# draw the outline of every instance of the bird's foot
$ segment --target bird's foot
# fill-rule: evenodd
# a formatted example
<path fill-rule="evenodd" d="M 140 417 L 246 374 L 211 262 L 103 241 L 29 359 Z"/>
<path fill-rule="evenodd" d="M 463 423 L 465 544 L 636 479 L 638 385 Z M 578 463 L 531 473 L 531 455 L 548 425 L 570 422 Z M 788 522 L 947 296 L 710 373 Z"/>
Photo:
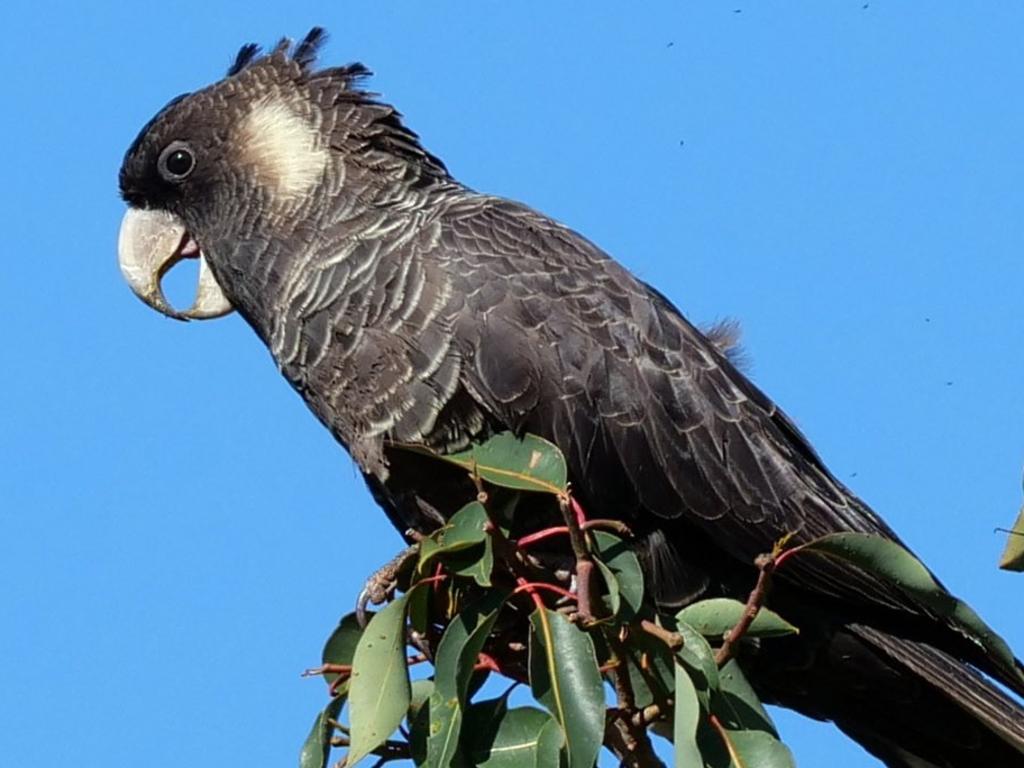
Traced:
<path fill-rule="evenodd" d="M 358 597 L 356 607 L 356 617 L 360 627 L 365 627 L 368 622 L 367 610 L 370 605 L 376 606 L 384 603 L 394 592 L 397 587 L 400 576 L 418 555 L 419 543 L 415 543 L 402 551 L 372 574 L 366 581 Z"/>

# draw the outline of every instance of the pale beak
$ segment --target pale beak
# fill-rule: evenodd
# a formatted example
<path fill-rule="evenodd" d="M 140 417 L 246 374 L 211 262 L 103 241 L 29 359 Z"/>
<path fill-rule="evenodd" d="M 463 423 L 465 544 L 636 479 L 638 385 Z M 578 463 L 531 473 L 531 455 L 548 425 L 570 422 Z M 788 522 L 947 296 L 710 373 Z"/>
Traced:
<path fill-rule="evenodd" d="M 146 210 L 130 208 L 122 220 L 118 241 L 118 258 L 122 273 L 134 293 L 149 306 L 167 316 L 182 320 L 216 318 L 230 313 L 233 308 L 218 284 L 196 242 L 192 239 L 180 218 L 166 211 Z M 195 299 L 187 310 L 177 310 L 171 306 L 164 295 L 161 285 L 162 277 L 173 267 L 185 258 L 199 258 L 198 284 Z"/>

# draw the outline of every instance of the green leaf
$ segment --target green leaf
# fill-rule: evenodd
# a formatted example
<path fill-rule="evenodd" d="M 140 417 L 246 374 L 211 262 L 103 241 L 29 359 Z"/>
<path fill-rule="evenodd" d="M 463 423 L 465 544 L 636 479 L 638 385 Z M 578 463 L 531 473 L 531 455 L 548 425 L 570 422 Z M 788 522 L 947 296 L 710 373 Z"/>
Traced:
<path fill-rule="evenodd" d="M 731 631 L 742 618 L 746 609 L 744 604 L 736 600 L 728 598 L 712 598 L 694 603 L 684 608 L 676 614 L 677 621 L 689 624 L 701 634 L 710 637 L 720 637 Z M 773 611 L 762 607 L 746 632 L 745 637 L 774 637 L 797 633 L 798 629 Z"/>
<path fill-rule="evenodd" d="M 462 576 L 473 579 L 479 586 L 486 587 L 491 587 L 491 575 L 494 565 L 493 544 L 492 539 L 488 537 L 481 545 L 454 554 L 446 559 L 451 573 L 457 576 Z"/>
<path fill-rule="evenodd" d="M 432 575 L 428 573 L 427 565 L 431 564 L 436 555 L 441 551 L 442 547 L 441 540 L 444 529 L 441 528 L 421 540 L 418 545 L 417 573 L 423 576 Z"/>
<path fill-rule="evenodd" d="M 354 612 L 343 617 L 334 631 L 325 644 L 322 654 L 322 664 L 328 664 L 351 665 L 356 648 L 363 631 L 359 625 Z M 334 683 L 338 676 L 334 673 L 328 673 L 323 676 L 329 685 Z"/>
<path fill-rule="evenodd" d="M 506 709 L 504 698 L 475 705 L 467 712 L 466 722 L 468 731 L 471 735 L 468 750 L 472 764 L 479 768 L 522 768 L 529 766 L 548 768 L 558 765 L 561 740 L 561 732 L 549 714 L 533 707 Z"/>
<path fill-rule="evenodd" d="M 545 726 L 541 729 L 538 740 L 536 768 L 553 768 L 557 766 L 563 768 L 565 764 L 562 748 L 565 743 L 565 739 L 561 726 L 554 720 L 550 718 Z"/>
<path fill-rule="evenodd" d="M 420 543 L 420 557 L 417 569 L 421 575 L 429 575 L 430 567 L 436 559 L 454 560 L 455 571 L 471 577 L 482 587 L 490 587 L 490 571 L 494 566 L 494 551 L 485 527 L 489 524 L 487 512 L 479 502 L 471 502 L 451 516 L 451 520 Z"/>
<path fill-rule="evenodd" d="M 467 694 L 476 661 L 488 637 L 500 610 L 508 596 L 509 592 L 495 590 L 465 609 L 451 621 L 438 645 L 435 658 L 435 690 L 443 696 L 465 698 Z"/>
<path fill-rule="evenodd" d="M 395 447 L 435 457 L 463 468 L 492 484 L 518 490 L 535 491 L 557 494 L 565 493 L 567 486 L 567 472 L 564 457 L 553 443 L 528 433 L 521 438 L 510 432 L 501 432 L 482 443 L 460 452 L 442 456 L 420 445 L 395 444 Z"/>
<path fill-rule="evenodd" d="M 749 731 L 762 731 L 777 737 L 778 735 L 773 722 L 752 687 L 735 660 L 730 660 L 719 672 L 720 685 L 717 693 L 712 698 L 712 711 L 726 728 Z"/>
<path fill-rule="evenodd" d="M 896 542 L 877 536 L 858 533 L 836 533 L 822 537 L 800 547 L 797 551 L 801 553 L 807 552 L 840 559 L 854 564 L 868 572 L 887 580 L 909 595 L 915 598 L 939 615 L 959 625 L 967 636 L 1000 662 L 1006 673 L 1024 682 L 1024 674 L 1017 668 L 1014 656 L 1007 643 L 967 605 L 940 586 L 925 566 L 907 550 Z"/>
<path fill-rule="evenodd" d="M 430 697 L 430 720 L 427 747 L 427 758 L 430 765 L 436 768 L 447 768 L 456 754 L 470 680 L 479 654 L 490 633 L 507 593 L 494 591 L 477 603 L 465 609 L 450 622 L 438 646 L 435 658 L 434 690 Z"/>
<path fill-rule="evenodd" d="M 434 601 L 434 583 L 425 583 L 414 586 L 405 594 L 407 617 L 410 628 L 422 634 L 427 632 L 432 620 L 432 613 Z"/>
<path fill-rule="evenodd" d="M 594 561 L 606 585 L 606 594 L 602 597 L 609 616 L 600 618 L 601 621 L 606 621 L 618 614 L 621 606 L 621 601 L 619 583 L 611 569 L 599 559 L 595 559 Z"/>
<path fill-rule="evenodd" d="M 1011 571 L 1024 571 L 1024 507 L 1022 507 L 1014 524 L 1008 535 L 1007 542 L 999 563 L 999 568 Z"/>
<path fill-rule="evenodd" d="M 353 765 L 381 744 L 397 729 L 409 708 L 411 693 L 405 650 L 405 596 L 393 601 L 371 618 L 355 650 L 349 697 L 350 706 L 351 744 L 348 756 L 348 764 Z"/>
<path fill-rule="evenodd" d="M 633 615 L 639 613 L 643 604 L 644 586 L 642 570 L 636 554 L 630 544 L 620 538 L 604 531 L 592 531 L 591 534 L 598 564 L 606 566 L 614 578 L 616 596 L 615 607 L 611 609 L 612 615 L 619 614 L 618 597 L 627 606 Z M 609 595 L 611 598 L 612 580 L 602 567 L 602 571 L 609 586 Z"/>
<path fill-rule="evenodd" d="M 530 619 L 532 626 L 529 655 L 530 683 L 534 695 L 555 717 L 563 733 L 569 768 L 592 768 L 603 741 L 605 710 L 604 690 L 593 643 L 589 635 L 570 622 L 562 615 L 542 607 L 534 611 Z"/>
<path fill-rule="evenodd" d="M 334 728 L 329 721 L 337 719 L 344 700 L 344 697 L 336 697 L 318 715 L 304 744 L 300 751 L 299 768 L 325 768 L 328 764 L 331 747 L 330 742 L 334 732 Z"/>
<path fill-rule="evenodd" d="M 429 699 L 429 694 L 421 685 L 417 691 L 416 681 L 413 681 L 413 702 L 411 703 L 408 721 L 409 725 L 409 741 L 411 757 L 415 766 L 424 766 L 428 765 L 427 756 L 427 741 L 429 733 L 430 710 Z M 418 697 L 427 692 L 426 698 L 421 700 Z M 419 702 L 419 706 L 415 705 Z"/>
<path fill-rule="evenodd" d="M 701 717 L 701 708 L 696 689 L 687 670 L 678 663 L 675 667 L 675 684 L 673 734 L 675 765 L 683 767 L 690 766 L 698 768 L 704 764 L 696 739 L 697 728 Z"/>
<path fill-rule="evenodd" d="M 796 764 L 789 749 L 772 735 L 762 731 L 735 731 L 727 730 L 724 735 L 733 764 L 736 768 L 795 768 Z"/>
<path fill-rule="evenodd" d="M 489 746 L 488 740 L 495 732 L 499 723 L 505 716 L 508 711 L 508 699 L 514 687 L 508 689 L 504 694 L 498 697 L 472 703 L 467 707 L 464 720 L 467 731 L 466 742 L 471 753 L 478 749 L 485 740 Z M 550 719 L 544 712 L 545 719 Z"/>
<path fill-rule="evenodd" d="M 703 759 L 703 764 L 698 764 L 698 768 L 736 768 L 722 737 L 707 717 L 702 717 L 698 725 L 696 740 Z"/>
<path fill-rule="evenodd" d="M 490 579 L 494 561 L 492 540 L 487 531 L 490 521 L 486 509 L 475 500 L 463 507 L 440 529 L 420 543 L 417 570 L 423 576 L 428 576 L 431 564 L 439 558 L 447 563 L 452 573 L 474 579 L 480 586 L 491 587 Z"/>
<path fill-rule="evenodd" d="M 462 724 L 462 709 L 457 699 L 442 699 L 435 690 L 429 701 L 430 720 L 427 741 L 427 764 L 439 768 L 448 768 L 455 756 L 459 745 L 458 739 Z"/>
<path fill-rule="evenodd" d="M 677 658 L 689 670 L 697 694 L 704 709 L 709 708 L 712 693 L 720 688 L 720 675 L 714 652 L 703 635 L 694 628 L 685 622 L 678 622 L 675 631 L 683 638 L 684 644 L 677 652 Z"/>
<path fill-rule="evenodd" d="M 486 529 L 489 523 L 489 519 L 485 508 L 477 500 L 464 506 L 452 516 L 442 530 L 442 537 L 441 542 L 445 551 L 452 551 L 481 543 L 488 538 Z"/>
<path fill-rule="evenodd" d="M 419 679 L 411 681 L 411 691 L 408 718 L 410 723 L 416 719 L 420 712 L 427 703 L 434 690 L 434 683 L 433 679 Z"/>
<path fill-rule="evenodd" d="M 626 654 L 627 669 L 637 705 L 642 708 L 656 702 L 663 702 L 671 698 L 674 687 L 675 664 L 673 654 L 664 642 L 644 632 L 634 632 L 624 646 Z"/>

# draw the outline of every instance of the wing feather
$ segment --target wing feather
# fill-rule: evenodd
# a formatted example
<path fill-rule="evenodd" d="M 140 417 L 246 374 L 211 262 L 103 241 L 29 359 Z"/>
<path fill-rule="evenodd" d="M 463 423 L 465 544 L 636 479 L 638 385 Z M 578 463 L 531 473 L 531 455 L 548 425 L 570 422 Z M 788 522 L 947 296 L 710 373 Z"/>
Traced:
<path fill-rule="evenodd" d="M 463 385 L 486 411 L 495 413 L 508 428 L 532 431 L 555 441 L 567 456 L 572 477 L 595 515 L 633 518 L 655 529 L 657 519 L 680 521 L 680 532 L 700 530 L 722 558 L 747 565 L 789 533 L 802 542 L 829 532 L 854 530 L 896 538 L 890 529 L 864 504 L 833 478 L 793 423 L 663 296 L 641 282 L 584 238 L 533 211 L 510 202 L 481 196 L 452 209 L 444 220 L 435 256 L 448 264 L 455 291 L 465 302 L 455 330 L 458 353 L 475 363 L 463 369 Z M 928 614 L 925 610 L 854 567 L 817 558 L 805 558 L 786 572 L 804 589 L 858 604 Z"/>

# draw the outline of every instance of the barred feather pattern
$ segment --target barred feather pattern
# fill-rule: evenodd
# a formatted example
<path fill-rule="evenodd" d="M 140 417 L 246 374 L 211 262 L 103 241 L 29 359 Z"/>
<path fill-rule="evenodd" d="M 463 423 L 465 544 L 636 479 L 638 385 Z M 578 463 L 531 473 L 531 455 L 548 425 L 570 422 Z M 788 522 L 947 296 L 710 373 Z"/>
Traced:
<path fill-rule="evenodd" d="M 831 475 L 792 421 L 734 366 L 725 350 L 688 322 L 673 304 L 576 232 L 521 204 L 475 192 L 457 183 L 401 122 L 398 112 L 358 87 L 367 70 L 359 65 L 316 71 L 312 63 L 323 34 L 315 30 L 293 50 L 284 42 L 264 57 L 253 46 L 242 49 L 226 80 L 167 105 L 131 146 L 121 172 L 122 195 L 132 205 L 165 209 L 182 218 L 228 298 L 265 342 L 282 373 L 361 467 L 375 496 L 399 529 L 433 527 L 450 508 L 431 499 L 435 477 L 408 476 L 388 442 L 422 443 L 450 452 L 495 429 L 530 431 L 554 441 L 566 456 L 577 494 L 594 516 L 624 519 L 636 533 L 655 598 L 667 606 L 715 594 L 743 598 L 751 585 L 751 562 L 787 534 L 797 543 L 837 531 L 856 531 L 899 539 L 873 511 Z M 777 574 L 771 597 L 800 620 L 801 636 L 765 645 L 753 681 L 765 698 L 836 722 L 892 766 L 948 765 L 962 768 L 996 754 L 1000 765 L 1024 766 L 1024 723 L 1019 706 L 964 665 L 971 664 L 1022 694 L 1020 671 L 994 659 L 921 603 L 856 567 L 826 558 L 796 557 Z M 315 151 L 326 158 L 320 181 L 300 195 L 257 183 L 244 169 L 245 148 L 230 141 L 247 110 L 275 99 L 315 133 Z M 927 725 L 930 711 L 964 727 L 963 738 L 936 741 L 926 728 L 917 737 L 894 725 L 896 717 L 846 699 L 862 670 L 871 670 L 887 701 L 911 685 L 926 715 L 899 714 Z M 182 193 L 153 178 L 154 161 L 170 138 L 184 135 L 211 151 L 217 162 Z"/>
<path fill-rule="evenodd" d="M 322 229 L 315 245 L 271 274 L 280 274 L 276 305 L 263 315 L 268 344 L 282 371 L 378 486 L 377 494 L 392 515 L 404 527 L 429 514 L 418 495 L 387 490 L 386 441 L 423 442 L 447 450 L 460 448 L 492 425 L 543 434 L 563 448 L 585 503 L 595 514 L 624 517 L 644 531 L 652 515 L 663 520 L 648 536 L 646 558 L 667 603 L 715 593 L 741 594 L 720 571 L 732 563 L 747 563 L 788 532 L 802 542 L 840 529 L 897 537 L 865 504 L 833 478 L 790 420 L 734 368 L 726 356 L 672 306 L 578 234 L 521 205 L 445 184 L 405 210 L 355 211 Z M 967 707 L 1000 734 L 988 747 L 1010 761 L 1018 752 L 1001 741 L 1024 743 L 1024 731 L 1013 704 L 949 658 L 953 652 L 1013 685 L 1015 671 L 1001 668 L 919 604 L 864 571 L 822 558 L 794 558 L 780 575 L 780 589 L 834 601 L 852 618 L 890 612 L 902 622 L 936 631 L 946 652 L 877 632 L 853 648 L 870 667 L 875 653 L 895 647 L 934 686 L 946 675 L 973 682 Z M 908 747 L 837 705 L 826 713 L 872 750 L 899 765 L 947 765 L 913 761 L 948 747 Z M 817 712 L 782 684 L 763 693 L 771 700 Z M 899 672 L 894 678 L 915 702 L 927 702 L 932 695 Z M 969 756 L 984 746 L 979 725 L 963 747 Z M 717 554 L 687 551 L 687 541 L 713 542 Z M 803 679 L 780 663 L 772 674 Z M 955 723 L 956 703 L 939 709 Z M 964 765 L 952 751 L 948 766 Z M 816 672 L 824 682 L 835 667 Z"/>
<path fill-rule="evenodd" d="M 566 453 L 575 476 L 585 478 L 596 508 L 619 508 L 635 518 L 650 513 L 669 520 L 688 517 L 708 528 L 735 559 L 748 563 L 771 542 L 791 532 L 804 541 L 841 528 L 894 536 L 887 526 L 830 476 L 787 418 L 733 368 L 724 355 L 672 307 L 580 235 L 523 206 L 449 185 L 423 193 L 416 206 L 407 197 L 405 210 L 337 208 L 308 245 L 284 238 L 254 258 L 251 248 L 235 258 L 250 265 L 238 306 L 254 322 L 286 377 L 367 472 L 385 476 L 384 441 L 425 442 L 454 450 L 477 436 L 462 425 L 437 421 L 447 405 L 464 392 L 481 412 L 469 423 L 483 429 L 488 413 L 506 427 L 529 430 L 553 439 Z M 903 610 L 922 610 L 867 576 L 816 563 L 813 583 L 828 594 Z"/>

